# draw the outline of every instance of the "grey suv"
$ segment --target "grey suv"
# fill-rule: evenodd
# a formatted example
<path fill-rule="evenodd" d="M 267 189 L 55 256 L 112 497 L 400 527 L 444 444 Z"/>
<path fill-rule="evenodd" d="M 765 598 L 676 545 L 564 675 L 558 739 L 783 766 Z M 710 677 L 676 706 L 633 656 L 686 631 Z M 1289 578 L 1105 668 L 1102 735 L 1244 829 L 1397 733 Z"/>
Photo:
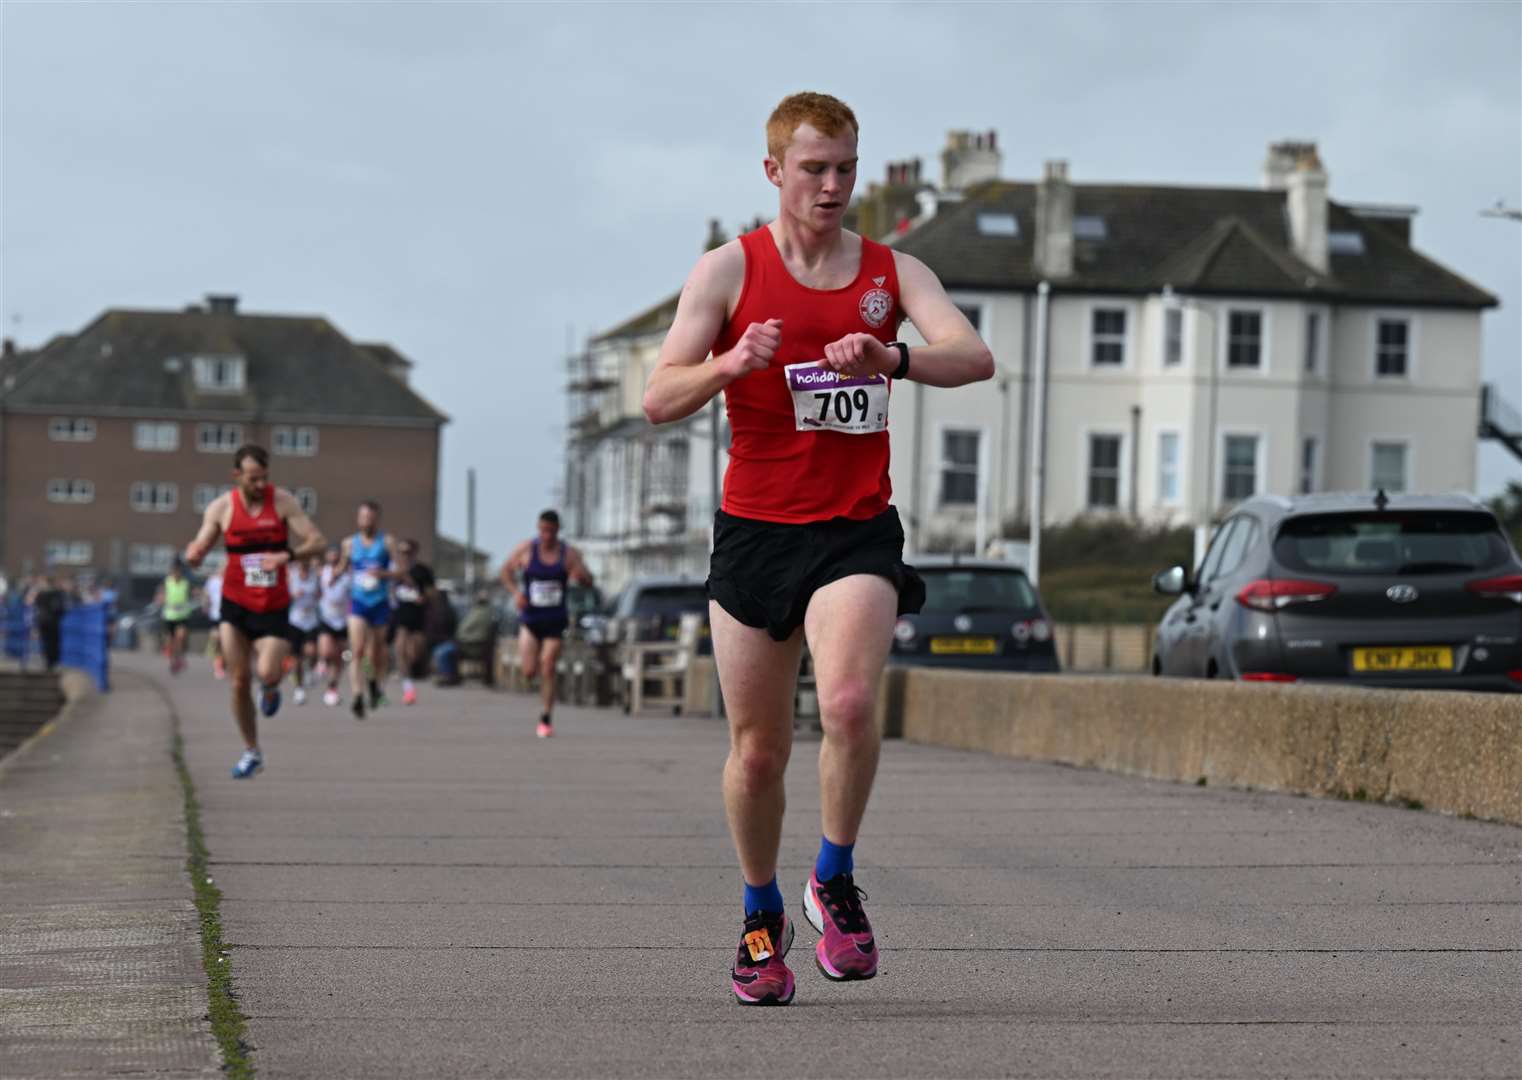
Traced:
<path fill-rule="evenodd" d="M 1321 680 L 1376 686 L 1522 691 L 1522 563 L 1491 510 L 1467 496 L 1387 495 L 1380 493 L 1257 498 L 1244 502 L 1216 532 L 1197 575 L 1178 565 L 1154 576 L 1155 590 L 1180 597 L 1165 614 L 1157 631 L 1153 674 L 1282 682 Z"/>

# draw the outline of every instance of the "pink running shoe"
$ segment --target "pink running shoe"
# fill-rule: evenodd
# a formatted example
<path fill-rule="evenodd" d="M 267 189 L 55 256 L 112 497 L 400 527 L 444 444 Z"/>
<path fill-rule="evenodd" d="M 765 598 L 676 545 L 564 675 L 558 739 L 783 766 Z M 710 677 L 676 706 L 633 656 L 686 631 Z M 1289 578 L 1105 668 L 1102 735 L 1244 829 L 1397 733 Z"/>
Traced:
<path fill-rule="evenodd" d="M 804 909 L 807 919 L 821 934 L 815 950 L 817 964 L 823 974 L 834 982 L 871 979 L 878 971 L 878 952 L 869 922 L 860 903 L 868 895 L 855 885 L 851 874 L 846 872 L 821 884 L 812 873 L 805 890 Z"/>
<path fill-rule="evenodd" d="M 219 655 L 214 658 L 214 677 L 219 680 L 225 679 L 226 675 L 226 668 L 224 659 Z"/>
<path fill-rule="evenodd" d="M 536 729 L 536 733 L 539 738 L 548 738 L 553 736 L 554 732 L 553 727 L 549 721 L 541 720 Z"/>
<path fill-rule="evenodd" d="M 417 704 L 418 696 L 416 690 L 411 687 L 407 687 L 404 691 L 402 700 L 405 705 L 411 706 Z"/>
<path fill-rule="evenodd" d="M 795 979 L 783 960 L 791 946 L 794 935 L 793 923 L 782 913 L 756 912 L 746 917 L 742 937 L 731 973 L 733 991 L 740 1005 L 786 1005 L 791 1003 L 795 992 Z"/>

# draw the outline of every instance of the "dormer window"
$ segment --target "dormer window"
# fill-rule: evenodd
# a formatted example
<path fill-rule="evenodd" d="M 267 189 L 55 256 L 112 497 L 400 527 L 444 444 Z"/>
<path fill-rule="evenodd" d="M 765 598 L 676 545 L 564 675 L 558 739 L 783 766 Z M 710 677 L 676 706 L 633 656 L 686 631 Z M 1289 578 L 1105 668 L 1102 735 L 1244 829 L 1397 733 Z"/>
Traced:
<path fill-rule="evenodd" d="M 241 392 L 245 386 L 245 361 L 243 357 L 234 355 L 205 355 L 195 357 L 193 366 L 195 386 L 199 390 L 210 392 Z"/>
<path fill-rule="evenodd" d="M 1096 215 L 1076 215 L 1073 219 L 1073 235 L 1075 239 L 1097 241 L 1104 241 L 1107 237 L 1107 226 L 1104 218 Z"/>
<path fill-rule="evenodd" d="M 985 212 L 977 214 L 977 228 L 980 235 L 988 236 L 1019 237 L 1018 220 L 1013 213 L 991 213 Z"/>
<path fill-rule="evenodd" d="M 1362 256 L 1365 252 L 1364 238 L 1361 232 L 1348 230 L 1333 230 L 1328 233 L 1328 250 L 1331 255 Z"/>

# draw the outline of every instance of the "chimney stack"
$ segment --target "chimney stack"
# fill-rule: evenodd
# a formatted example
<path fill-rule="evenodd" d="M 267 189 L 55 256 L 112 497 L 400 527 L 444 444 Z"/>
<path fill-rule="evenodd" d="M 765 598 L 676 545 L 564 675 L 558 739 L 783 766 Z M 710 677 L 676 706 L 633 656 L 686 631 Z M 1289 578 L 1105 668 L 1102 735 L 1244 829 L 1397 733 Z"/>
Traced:
<path fill-rule="evenodd" d="M 1074 268 L 1074 193 L 1069 178 L 1068 162 L 1059 159 L 1046 161 L 1043 178 L 1037 188 L 1034 252 L 1038 271 L 1047 279 L 1062 279 L 1072 275 Z"/>
<path fill-rule="evenodd" d="M 205 297 L 208 311 L 213 314 L 237 314 L 238 297 L 236 294 L 215 294 L 209 293 Z"/>
<path fill-rule="evenodd" d="M 998 149 L 996 132 L 991 130 L 985 133 L 974 133 L 966 131 L 948 131 L 947 144 L 941 155 L 942 169 L 942 188 L 949 191 L 960 191 L 980 182 L 997 179 L 1001 176 L 1002 154 Z"/>
<path fill-rule="evenodd" d="M 727 242 L 727 238 L 722 227 L 720 219 L 710 217 L 708 233 L 704 246 L 705 252 L 714 250 Z"/>
<path fill-rule="evenodd" d="M 0 354 L 7 358 L 15 356 L 17 352 L 15 340 L 9 337 L 5 337 L 0 345 Z"/>
<path fill-rule="evenodd" d="M 1285 141 L 1270 145 L 1265 168 L 1265 185 L 1271 190 L 1285 190 L 1292 251 L 1297 257 L 1321 274 L 1329 270 L 1328 233 L 1328 176 L 1320 159 L 1314 142 Z"/>

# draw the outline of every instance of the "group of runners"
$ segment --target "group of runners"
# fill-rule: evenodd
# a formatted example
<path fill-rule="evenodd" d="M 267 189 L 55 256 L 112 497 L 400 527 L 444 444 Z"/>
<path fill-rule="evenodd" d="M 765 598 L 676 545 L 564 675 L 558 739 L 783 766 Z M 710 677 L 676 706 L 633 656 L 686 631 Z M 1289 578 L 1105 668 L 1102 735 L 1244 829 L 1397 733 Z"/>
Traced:
<path fill-rule="evenodd" d="M 907 379 L 942 388 L 990 378 L 993 359 L 978 334 L 921 261 L 843 229 L 858 166 L 858 122 L 847 105 L 828 95 L 805 93 L 786 97 L 768 119 L 765 176 L 780 194 L 776 219 L 703 255 L 688 278 L 643 399 L 651 423 L 679 421 L 724 395 L 732 436 L 722 507 L 716 513 L 708 590 L 714 651 L 732 739 L 723 774 L 724 803 L 742 878 L 742 929 L 728 984 L 742 1005 L 786 1005 L 797 987 L 785 960 L 795 935 L 776 877 L 785 799 L 783 775 L 792 748 L 794 691 L 805 640 L 812 655 L 823 735 L 820 751 L 821 837 L 816 863 L 802 889 L 802 910 L 817 933 L 815 963 L 831 981 L 870 979 L 878 972 L 879 952 L 854 876 L 854 851 L 879 762 L 874 700 L 898 615 L 920 609 L 924 585 L 904 559 L 904 532 L 890 500 L 888 413 L 892 382 Z M 220 536 L 228 552 L 221 601 L 219 641 L 231 675 L 233 713 L 246 747 L 232 775 L 247 778 L 263 769 L 253 691 L 266 718 L 279 708 L 282 669 L 295 632 L 307 657 L 314 631 L 329 678 L 326 700 L 336 701 L 340 646 L 350 649 L 351 709 L 360 718 L 383 703 L 387 626 L 394 626 L 411 702 L 419 648 L 417 606 L 434 585 L 415 548 L 380 531 L 377 504 L 360 506 L 357 531 L 333 551 L 290 493 L 270 485 L 266 451 L 247 445 L 234 454 L 234 488 L 210 504 L 185 559 L 198 566 Z M 557 516 L 542 514 L 537 535 L 511 553 L 501 575 L 521 613 L 519 643 L 524 673 L 542 678 L 541 737 L 553 732 L 554 668 L 566 622 L 566 586 L 592 579 L 579 555 L 560 540 Z M 924 345 L 897 340 L 903 320 L 911 320 Z M 309 562 L 328 552 L 315 579 Z"/>

